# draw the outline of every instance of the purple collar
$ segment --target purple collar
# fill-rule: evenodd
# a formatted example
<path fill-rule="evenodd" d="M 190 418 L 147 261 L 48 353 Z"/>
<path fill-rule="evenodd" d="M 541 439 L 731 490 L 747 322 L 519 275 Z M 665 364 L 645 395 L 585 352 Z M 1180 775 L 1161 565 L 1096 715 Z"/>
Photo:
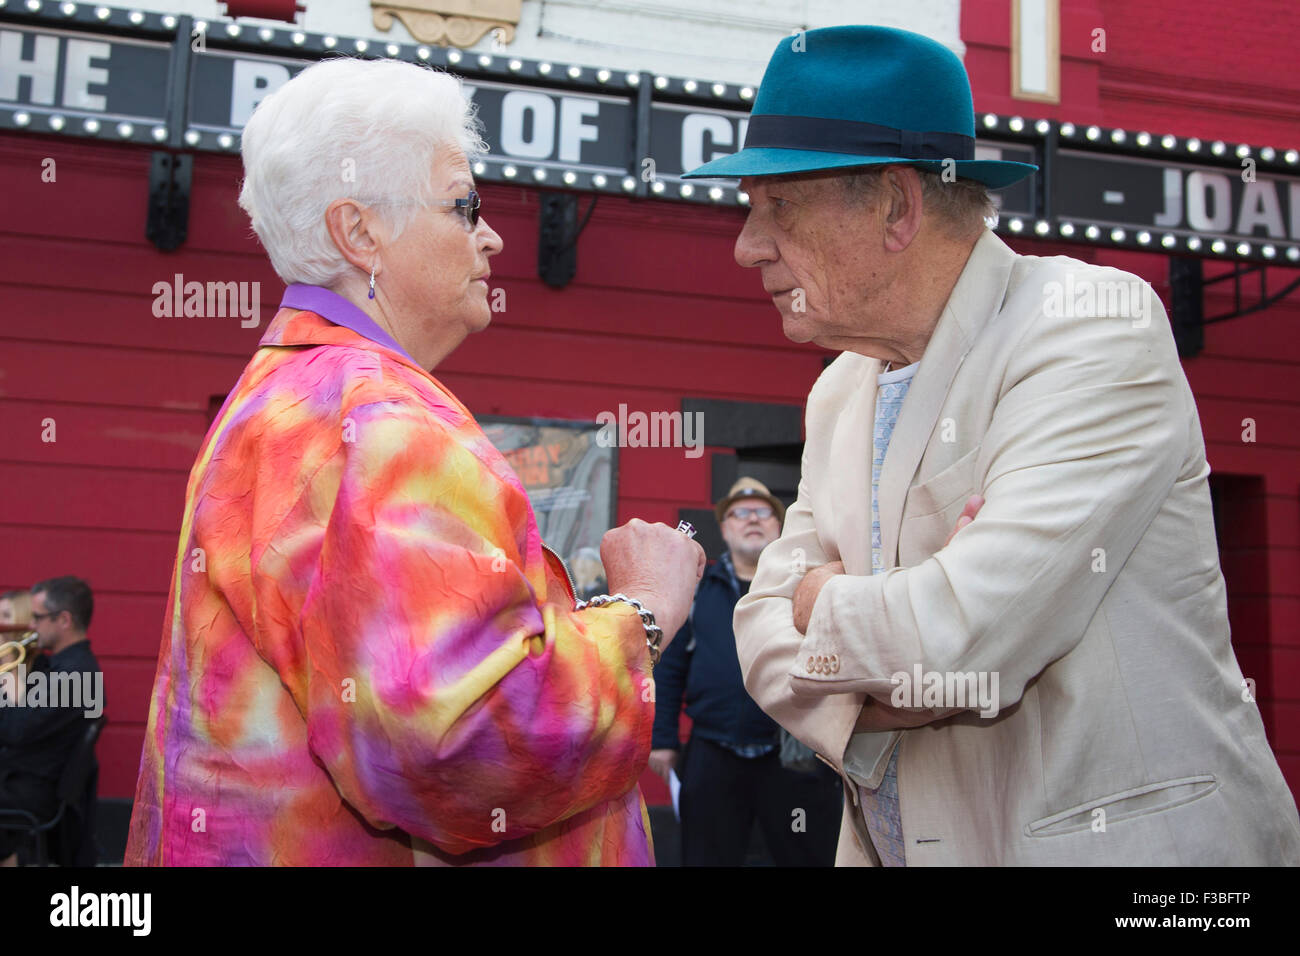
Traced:
<path fill-rule="evenodd" d="M 347 328 L 361 336 L 395 351 L 413 363 L 419 365 L 392 337 L 357 306 L 327 288 L 303 284 L 292 284 L 287 287 L 279 308 L 293 308 L 312 312 L 337 325 Z"/>

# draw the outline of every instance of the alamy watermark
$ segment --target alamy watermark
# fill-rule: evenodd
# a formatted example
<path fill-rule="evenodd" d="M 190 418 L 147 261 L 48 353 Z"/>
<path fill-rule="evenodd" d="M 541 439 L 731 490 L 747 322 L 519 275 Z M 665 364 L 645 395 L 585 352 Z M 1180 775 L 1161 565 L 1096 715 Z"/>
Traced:
<path fill-rule="evenodd" d="M 596 435 L 596 444 L 601 447 L 625 447 L 684 448 L 686 458 L 700 458 L 704 451 L 703 429 L 703 412 L 690 413 L 657 411 L 648 413 L 641 411 L 629 412 L 627 404 L 621 403 L 617 412 L 603 411 L 596 415 L 597 424 L 601 426 Z"/>
<path fill-rule="evenodd" d="M 1050 318 L 1090 318 L 1103 317 L 1132 319 L 1132 328 L 1141 329 L 1149 327 L 1153 313 L 1154 292 L 1149 284 L 1139 279 L 1117 280 L 1076 279 L 1073 273 L 1067 273 L 1064 282 L 1050 280 L 1043 285 L 1043 314 Z"/>
<path fill-rule="evenodd" d="M 184 280 L 183 274 L 176 273 L 172 282 L 160 281 L 152 286 L 154 316 L 160 318 L 176 318 L 187 317 L 210 318 L 240 317 L 242 328 L 256 327 L 260 320 L 260 283 L 256 281 L 201 282 Z"/>
<path fill-rule="evenodd" d="M 79 886 L 74 884 L 67 893 L 55 893 L 50 899 L 51 909 L 49 920 L 52 927 L 119 927 L 131 929 L 134 936 L 149 936 L 151 931 L 151 892 L 82 892 Z"/>
<path fill-rule="evenodd" d="M 890 676 L 895 687 L 891 693 L 891 705 L 898 708 L 946 708 L 979 709 L 980 717 L 995 718 L 999 711 L 999 675 L 998 671 L 986 672 L 922 671 L 919 662 L 910 673 L 899 671 Z"/>
<path fill-rule="evenodd" d="M 0 707 L 51 708 L 82 709 L 85 718 L 97 718 L 103 714 L 103 674 L 99 671 L 47 672 L 43 670 L 27 671 L 25 663 L 0 675 Z"/>

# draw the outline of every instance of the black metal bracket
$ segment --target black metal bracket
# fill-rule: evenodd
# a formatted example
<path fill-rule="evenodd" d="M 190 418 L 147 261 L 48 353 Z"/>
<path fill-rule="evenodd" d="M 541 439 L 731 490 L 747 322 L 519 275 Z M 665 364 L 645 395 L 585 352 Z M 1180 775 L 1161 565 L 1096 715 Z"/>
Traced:
<path fill-rule="evenodd" d="M 1169 277 L 1171 293 L 1170 323 L 1179 356 L 1183 358 L 1193 358 L 1202 350 L 1204 343 L 1204 285 L 1201 260 L 1197 258 L 1169 257 Z"/>
<path fill-rule="evenodd" d="M 183 137 L 186 127 L 187 114 L 189 106 L 189 81 L 191 69 L 194 17 L 182 13 L 177 19 L 176 33 L 174 37 L 166 82 L 167 88 L 166 126 L 168 130 L 167 146 L 174 149 L 185 149 Z"/>
<path fill-rule="evenodd" d="M 1300 286 L 1300 278 L 1295 279 L 1274 293 L 1269 293 L 1267 284 L 1268 266 L 1263 264 L 1250 264 L 1234 263 L 1231 270 L 1203 281 L 1203 286 L 1229 281 L 1233 283 L 1234 306 L 1232 311 L 1204 319 L 1206 324 L 1228 320 L 1263 310 L 1278 302 Z M 1244 304 L 1243 288 L 1243 279 L 1252 274 L 1258 274 L 1258 299 L 1251 304 Z"/>
<path fill-rule="evenodd" d="M 540 195 L 538 253 L 538 275 L 551 288 L 564 288 L 576 274 L 576 243 L 572 241 L 577 227 L 577 198 L 575 194 L 548 192 Z"/>
<path fill-rule="evenodd" d="M 1054 211 L 1054 193 L 1057 163 L 1057 136 L 1048 134 L 1043 140 L 1042 148 L 1039 152 L 1040 169 L 1036 184 L 1038 206 L 1036 213 L 1039 220 L 1053 221 Z"/>
<path fill-rule="evenodd" d="M 156 151 L 151 156 L 149 191 L 146 225 L 146 238 L 162 251 L 172 251 L 184 243 L 187 233 L 193 166 L 193 156 L 186 154 L 178 154 Z"/>
<path fill-rule="evenodd" d="M 651 183 L 658 175 L 654 168 L 650 142 L 651 134 L 653 75 L 648 72 L 641 72 L 635 103 L 636 116 L 634 134 L 632 174 L 636 180 L 634 195 L 640 198 L 648 197 Z M 645 174 L 648 168 L 651 173 L 648 178 Z M 652 164 L 648 167 L 645 164 L 647 160 Z"/>
<path fill-rule="evenodd" d="M 538 275 L 551 288 L 564 288 L 576 276 L 577 240 L 591 218 L 598 198 L 593 196 L 585 214 L 579 222 L 577 211 L 578 198 L 576 194 L 564 192 L 544 192 L 540 194 L 538 260 Z"/>
<path fill-rule="evenodd" d="M 1268 308 L 1300 287 L 1300 277 L 1270 294 L 1268 286 L 1268 266 L 1260 264 L 1234 263 L 1231 269 L 1208 279 L 1203 277 L 1203 262 L 1200 258 L 1170 257 L 1169 272 L 1171 291 L 1171 324 L 1180 357 L 1189 358 L 1198 355 L 1204 344 L 1204 326 L 1248 315 Z M 1204 298 L 1206 287 L 1225 282 L 1232 282 L 1233 306 L 1231 310 L 1208 318 L 1204 316 Z M 1258 276 L 1258 291 L 1252 302 L 1248 300 L 1248 292 L 1242 287 L 1250 276 Z"/>

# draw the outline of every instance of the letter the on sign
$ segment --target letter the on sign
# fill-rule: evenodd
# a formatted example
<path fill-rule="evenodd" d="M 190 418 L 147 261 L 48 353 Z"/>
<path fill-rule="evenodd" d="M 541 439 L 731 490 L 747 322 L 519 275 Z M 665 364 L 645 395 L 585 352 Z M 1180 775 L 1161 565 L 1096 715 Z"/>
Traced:
<path fill-rule="evenodd" d="M 709 156 L 705 157 L 706 134 L 713 146 L 730 146 L 734 144 L 732 122 L 727 118 L 718 114 L 702 113 L 690 113 L 685 116 L 682 123 L 681 138 L 681 162 L 683 171 L 688 171 L 728 153 L 710 150 Z"/>
<path fill-rule="evenodd" d="M 109 43 L 70 39 L 67 42 L 65 61 L 65 75 L 63 89 L 63 105 L 74 108 L 101 111 L 107 108 L 106 95 L 89 93 L 90 85 L 108 85 L 109 73 L 107 68 L 91 66 L 91 60 L 108 61 L 112 49 Z"/>
<path fill-rule="evenodd" d="M 256 107 L 264 97 L 275 91 L 290 79 L 289 69 L 281 64 L 237 59 L 233 65 L 230 114 L 232 127 L 242 128 L 247 122 Z"/>
<path fill-rule="evenodd" d="M 24 76 L 30 79 L 30 100 L 32 104 L 53 105 L 55 101 L 55 81 L 59 64 L 59 42 L 57 37 L 38 35 L 34 37 L 33 59 L 29 60 L 22 59 L 23 33 L 12 31 L 0 31 L 0 100 L 15 101 L 19 98 L 19 79 Z"/>

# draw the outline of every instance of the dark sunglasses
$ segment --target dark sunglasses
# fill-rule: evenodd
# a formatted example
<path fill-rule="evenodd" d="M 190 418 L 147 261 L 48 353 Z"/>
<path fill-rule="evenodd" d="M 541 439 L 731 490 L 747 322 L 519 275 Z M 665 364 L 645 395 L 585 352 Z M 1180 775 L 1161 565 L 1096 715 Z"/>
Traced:
<path fill-rule="evenodd" d="M 450 207 L 456 207 L 467 220 L 471 228 L 476 228 L 480 217 L 481 199 L 477 191 L 471 191 L 466 198 L 432 201 L 430 205 Z"/>
<path fill-rule="evenodd" d="M 467 197 L 463 198 L 444 200 L 433 200 L 426 203 L 417 203 L 400 200 L 390 200 L 380 199 L 367 201 L 367 205 L 387 205 L 455 207 L 465 218 L 472 229 L 477 227 L 480 217 L 481 199 L 477 191 L 470 191 Z"/>

